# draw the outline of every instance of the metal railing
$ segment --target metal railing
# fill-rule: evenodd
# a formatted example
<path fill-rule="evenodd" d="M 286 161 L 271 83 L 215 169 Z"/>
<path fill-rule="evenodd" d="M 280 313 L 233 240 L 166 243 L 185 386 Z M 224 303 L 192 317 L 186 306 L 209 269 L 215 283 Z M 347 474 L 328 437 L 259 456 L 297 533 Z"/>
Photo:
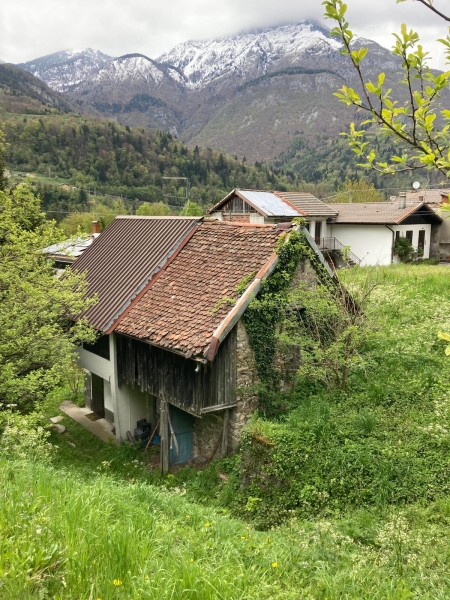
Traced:
<path fill-rule="evenodd" d="M 333 251 L 341 253 L 341 254 L 345 261 L 349 263 L 353 263 L 359 266 L 362 260 L 358 257 L 347 248 L 349 247 L 344 245 L 334 237 L 325 237 L 315 241 L 322 252 L 333 252 Z M 345 249 L 344 253 L 342 251 Z"/>

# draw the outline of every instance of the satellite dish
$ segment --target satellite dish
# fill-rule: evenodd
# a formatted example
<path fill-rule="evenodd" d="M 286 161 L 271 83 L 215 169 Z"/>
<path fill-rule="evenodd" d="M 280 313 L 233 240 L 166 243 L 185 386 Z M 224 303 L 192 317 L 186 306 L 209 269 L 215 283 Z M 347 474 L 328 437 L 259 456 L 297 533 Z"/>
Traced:
<path fill-rule="evenodd" d="M 412 187 L 416 190 L 418 190 L 419 189 L 421 184 L 419 183 L 421 182 L 415 181 L 412 185 Z"/>

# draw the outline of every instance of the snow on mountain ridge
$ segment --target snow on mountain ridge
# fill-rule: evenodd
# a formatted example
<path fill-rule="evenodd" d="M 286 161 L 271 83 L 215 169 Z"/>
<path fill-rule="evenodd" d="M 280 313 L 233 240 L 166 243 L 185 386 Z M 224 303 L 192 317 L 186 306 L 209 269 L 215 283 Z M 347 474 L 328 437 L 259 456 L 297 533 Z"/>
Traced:
<path fill-rule="evenodd" d="M 337 51 L 343 47 L 341 43 L 327 35 L 324 29 L 311 22 L 304 21 L 296 24 L 272 27 L 256 32 L 246 32 L 236 36 L 207 41 L 191 41 L 180 44 L 171 51 L 159 57 L 158 62 L 176 66 L 183 71 L 187 79 L 187 85 L 192 89 L 201 87 L 223 75 L 233 72 L 237 75 L 245 76 L 247 71 L 256 70 L 258 75 L 265 74 L 267 67 L 276 63 L 281 60 L 294 62 L 303 53 L 313 48 L 316 53 L 324 52 Z"/>
<path fill-rule="evenodd" d="M 24 69 L 45 82 L 53 89 L 60 92 L 63 92 L 85 80 L 94 73 L 100 70 L 112 58 L 97 50 L 89 48 L 81 50 L 67 50 L 47 55 L 26 63 L 16 65 L 20 68 Z"/>

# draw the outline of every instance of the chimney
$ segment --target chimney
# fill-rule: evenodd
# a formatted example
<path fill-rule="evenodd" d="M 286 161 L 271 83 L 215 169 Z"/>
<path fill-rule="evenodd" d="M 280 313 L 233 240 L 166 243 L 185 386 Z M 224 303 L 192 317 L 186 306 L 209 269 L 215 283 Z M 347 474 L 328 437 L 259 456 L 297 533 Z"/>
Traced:
<path fill-rule="evenodd" d="M 419 201 L 423 202 L 424 200 L 424 194 L 422 193 L 423 194 L 419 194 Z"/>
<path fill-rule="evenodd" d="M 406 192 L 401 192 L 399 195 L 399 209 L 401 209 L 401 210 L 406 208 Z"/>
<path fill-rule="evenodd" d="M 101 233 L 101 229 L 100 222 L 96 220 L 92 221 L 92 234 L 99 234 Z"/>

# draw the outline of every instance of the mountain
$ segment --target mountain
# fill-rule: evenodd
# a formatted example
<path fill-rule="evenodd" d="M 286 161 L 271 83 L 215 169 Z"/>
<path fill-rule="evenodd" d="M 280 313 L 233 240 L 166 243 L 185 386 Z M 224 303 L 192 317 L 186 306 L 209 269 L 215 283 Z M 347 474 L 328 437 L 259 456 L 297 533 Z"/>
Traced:
<path fill-rule="evenodd" d="M 304 148 L 316 148 L 333 140 L 353 121 L 362 121 L 364 115 L 341 104 L 333 93 L 345 84 L 359 88 L 359 81 L 348 57 L 341 55 L 341 43 L 331 36 L 330 30 L 310 20 L 297 23 L 248 32 L 211 41 L 188 41 L 155 59 L 139 54 L 130 54 L 108 61 L 98 70 L 89 74 L 79 72 L 79 82 L 67 89 L 67 94 L 84 105 L 92 105 L 104 116 L 126 125 L 160 129 L 176 135 L 192 146 L 196 145 L 218 149 L 254 161 L 272 161 L 281 156 L 290 156 L 301 139 Z M 386 83 L 390 86 L 397 86 L 401 64 L 388 50 L 369 40 L 358 39 L 354 44 L 369 46 L 370 51 L 364 62 L 364 76 L 374 79 L 380 71 L 386 72 Z M 61 80 L 51 85 L 62 86 Z M 408 90 L 403 85 L 400 95 Z"/>
<path fill-rule="evenodd" d="M 45 83 L 31 74 L 11 64 L 2 63 L 0 67 L 0 113 L 40 114 L 57 113 L 76 113 L 91 114 L 95 111 L 90 107 L 83 106 L 68 96 L 60 94 L 52 89 Z"/>
<path fill-rule="evenodd" d="M 44 81 L 54 90 L 60 92 L 65 92 L 82 82 L 100 70 L 111 58 L 99 51 L 89 48 L 82 50 L 68 50 L 55 53 L 24 63 L 17 64 L 16 66 L 30 73 Z"/>

